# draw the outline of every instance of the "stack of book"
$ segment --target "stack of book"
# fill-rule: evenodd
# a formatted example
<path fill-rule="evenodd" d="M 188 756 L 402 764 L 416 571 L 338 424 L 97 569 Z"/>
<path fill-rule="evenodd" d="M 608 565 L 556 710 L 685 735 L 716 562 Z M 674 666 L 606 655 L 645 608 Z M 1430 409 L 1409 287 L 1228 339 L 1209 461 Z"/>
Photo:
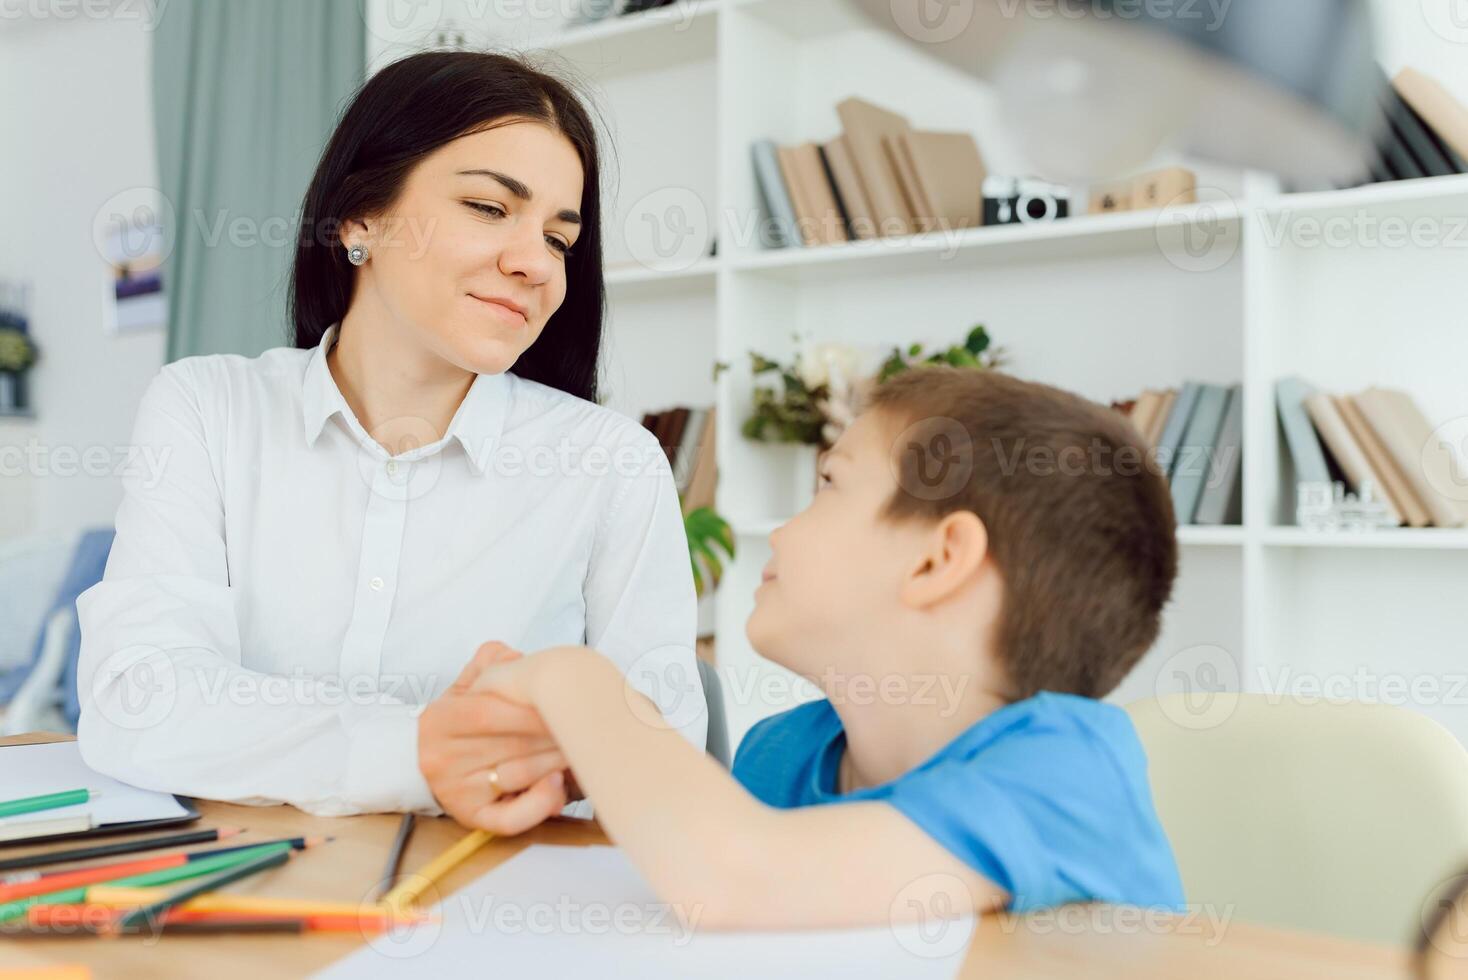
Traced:
<path fill-rule="evenodd" d="M 1112 405 L 1130 418 L 1169 484 L 1178 524 L 1235 525 L 1242 523 L 1242 387 L 1187 382 L 1180 388 L 1146 391 L 1136 399 Z"/>
<path fill-rule="evenodd" d="M 715 432 L 716 412 L 715 408 L 696 408 L 679 406 L 660 412 L 644 414 L 641 424 L 655 435 L 668 458 L 685 515 L 700 508 L 714 506 L 717 477 L 715 449 Z"/>
<path fill-rule="evenodd" d="M 1468 503 L 1446 490 L 1462 485 L 1454 469 L 1463 462 L 1454 458 L 1452 447 L 1434 443 L 1433 429 L 1411 395 L 1403 391 L 1373 387 L 1355 395 L 1334 395 L 1318 391 L 1296 376 L 1280 380 L 1276 386 L 1278 413 L 1298 483 L 1330 484 L 1339 481 L 1358 495 L 1369 484 L 1375 499 L 1382 502 L 1391 521 L 1413 527 L 1460 527 L 1468 522 Z"/>
<path fill-rule="evenodd" d="M 755 176 L 768 218 L 763 243 L 768 247 L 828 244 L 982 225 L 985 166 L 974 138 L 968 133 L 913 130 L 905 117 L 853 96 L 835 106 L 844 132 L 827 141 L 778 146 L 771 140 L 758 140 L 752 147 Z"/>
<path fill-rule="evenodd" d="M 1389 82 L 1383 76 L 1379 99 L 1383 117 L 1370 170 L 1372 181 L 1378 182 L 1468 173 L 1468 109 L 1434 78 L 1412 68 L 1405 68 Z"/>

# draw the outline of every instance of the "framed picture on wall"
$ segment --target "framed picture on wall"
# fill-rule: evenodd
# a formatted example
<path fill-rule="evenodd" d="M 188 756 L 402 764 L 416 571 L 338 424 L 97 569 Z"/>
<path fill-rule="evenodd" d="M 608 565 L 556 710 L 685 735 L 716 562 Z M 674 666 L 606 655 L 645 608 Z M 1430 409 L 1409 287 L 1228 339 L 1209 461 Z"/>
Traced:
<path fill-rule="evenodd" d="M 139 223 L 125 220 L 114 224 L 107 237 L 106 255 L 109 271 L 104 309 L 104 329 L 109 333 L 128 333 L 162 328 L 166 325 L 167 306 L 163 280 L 163 227 L 156 223 Z"/>

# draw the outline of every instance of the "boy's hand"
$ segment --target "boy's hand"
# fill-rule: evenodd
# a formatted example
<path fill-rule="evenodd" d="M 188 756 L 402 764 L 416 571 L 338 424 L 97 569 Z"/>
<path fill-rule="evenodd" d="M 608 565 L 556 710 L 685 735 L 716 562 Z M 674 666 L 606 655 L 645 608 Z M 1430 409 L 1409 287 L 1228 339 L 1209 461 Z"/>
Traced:
<path fill-rule="evenodd" d="M 539 694 L 545 684 L 570 683 L 567 668 L 569 662 L 586 651 L 584 647 L 568 646 L 547 648 L 528 658 L 499 643 L 502 649 L 486 661 L 474 676 L 468 688 L 471 692 L 492 694 L 531 708 L 536 708 Z"/>

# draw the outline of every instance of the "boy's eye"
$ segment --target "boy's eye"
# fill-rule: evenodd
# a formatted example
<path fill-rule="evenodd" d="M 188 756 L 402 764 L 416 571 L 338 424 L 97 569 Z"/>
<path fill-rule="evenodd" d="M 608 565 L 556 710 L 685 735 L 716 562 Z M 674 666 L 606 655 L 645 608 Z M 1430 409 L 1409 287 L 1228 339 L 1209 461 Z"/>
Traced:
<path fill-rule="evenodd" d="M 484 214 L 494 217 L 504 217 L 507 213 L 501 208 L 495 205 L 476 202 L 466 201 L 465 204 L 472 209 Z M 560 239 L 547 235 L 544 240 L 563 256 L 568 256 L 572 254 L 571 247 Z"/>
<path fill-rule="evenodd" d="M 818 473 L 818 487 L 823 487 L 831 485 L 831 479 L 829 471 L 822 471 Z"/>

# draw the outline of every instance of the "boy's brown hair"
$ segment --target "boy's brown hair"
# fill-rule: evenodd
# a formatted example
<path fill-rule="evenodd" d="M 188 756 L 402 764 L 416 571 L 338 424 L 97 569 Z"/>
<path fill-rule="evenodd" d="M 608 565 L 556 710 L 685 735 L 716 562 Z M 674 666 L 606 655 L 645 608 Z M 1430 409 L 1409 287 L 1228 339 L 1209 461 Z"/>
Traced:
<path fill-rule="evenodd" d="M 1168 485 L 1132 424 L 1115 411 L 1061 390 L 993 371 L 929 366 L 911 369 L 874 388 L 867 406 L 883 413 L 897 438 L 892 453 L 899 487 L 883 513 L 888 519 L 939 519 L 958 510 L 972 511 L 986 524 L 990 551 L 1006 588 L 996 632 L 997 650 L 1018 699 L 1046 690 L 1099 698 L 1111 691 L 1157 639 L 1161 611 L 1170 596 L 1177 567 L 1176 524 Z"/>

